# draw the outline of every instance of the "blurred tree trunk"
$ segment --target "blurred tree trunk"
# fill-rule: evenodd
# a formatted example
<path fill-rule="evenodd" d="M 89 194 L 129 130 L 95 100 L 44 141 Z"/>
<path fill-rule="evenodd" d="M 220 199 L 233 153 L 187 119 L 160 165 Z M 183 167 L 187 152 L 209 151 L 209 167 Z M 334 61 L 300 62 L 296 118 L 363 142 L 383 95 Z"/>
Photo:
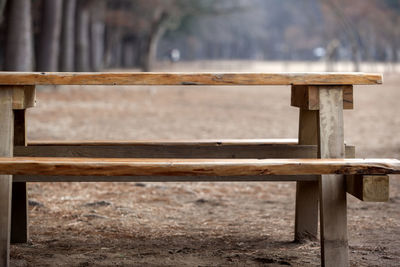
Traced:
<path fill-rule="evenodd" d="M 109 25 L 106 25 L 105 31 L 106 29 L 105 36 L 105 47 L 104 64 L 106 68 L 110 68 L 112 65 L 113 58 L 112 57 L 112 53 L 113 39 L 112 41 L 113 33 L 113 27 Z"/>
<path fill-rule="evenodd" d="M 123 43 L 123 53 L 124 57 L 122 59 L 122 67 L 127 68 L 131 68 L 135 66 L 137 51 L 137 49 L 133 40 L 129 39 L 130 40 L 125 40 Z"/>
<path fill-rule="evenodd" d="M 166 26 L 165 24 L 168 19 L 168 14 L 164 12 L 162 12 L 160 16 L 155 20 L 153 21 L 146 46 L 144 57 L 143 71 L 147 72 L 152 70 L 157 59 L 157 52 L 158 44 L 161 38 L 165 32 L 166 30 Z"/>
<path fill-rule="evenodd" d="M 4 21 L 4 13 L 6 5 L 7 0 L 0 0 L 0 70 L 2 70 L 4 66 L 5 50 L 5 42 L 6 38 L 5 27 L 1 27 L 4 25 L 2 25 Z"/>
<path fill-rule="evenodd" d="M 99 71 L 103 69 L 104 65 L 104 58 L 105 26 L 105 22 L 104 24 L 105 17 L 106 1 L 92 1 L 90 11 L 91 9 L 90 33 L 90 38 L 91 50 L 90 48 L 91 69 L 94 71 Z"/>
<path fill-rule="evenodd" d="M 148 37 L 141 35 L 139 35 L 137 43 L 137 66 L 143 70 L 144 63 L 146 59 L 145 55 L 147 48 L 147 43 Z"/>
<path fill-rule="evenodd" d="M 4 13 L 5 6 L 7 1 L 5 0 L 0 0 L 0 25 L 3 21 Z"/>
<path fill-rule="evenodd" d="M 322 4 L 327 4 L 330 9 L 336 17 L 337 21 L 341 26 L 342 30 L 347 37 L 347 38 L 350 43 L 351 58 L 353 63 L 353 71 L 357 72 L 360 71 L 361 54 L 362 44 L 361 46 L 362 41 L 357 27 L 351 21 L 346 15 L 342 6 L 338 5 L 332 0 L 320 0 Z"/>
<path fill-rule="evenodd" d="M 105 60 L 105 66 L 108 68 L 115 68 L 120 67 L 121 61 L 121 47 L 122 33 L 122 29 L 119 27 L 111 26 L 107 26 L 106 42 L 105 57 L 104 62 Z"/>
<path fill-rule="evenodd" d="M 75 34 L 75 30 L 76 0 L 65 0 L 63 4 L 63 16 L 61 38 L 61 42 L 60 65 L 60 71 L 74 71 Z"/>
<path fill-rule="evenodd" d="M 352 41 L 351 48 L 352 53 L 353 69 L 354 72 L 359 72 L 361 69 L 360 65 L 361 59 L 361 55 L 360 48 L 357 42 L 356 41 Z"/>
<path fill-rule="evenodd" d="M 61 23 L 62 21 L 62 12 L 63 0 L 44 0 L 43 5 L 43 13 L 41 27 L 40 37 L 38 50 L 37 67 L 38 71 L 58 71 L 58 62 L 60 46 Z"/>
<path fill-rule="evenodd" d="M 13 0 L 8 2 L 7 11 L 7 30 L 5 56 L 5 70 L 12 71 L 32 71 L 33 65 L 33 44 L 32 29 L 31 6 L 31 0 Z"/>
<path fill-rule="evenodd" d="M 76 71 L 83 72 L 90 71 L 90 36 L 89 32 L 90 14 L 88 2 L 83 0 L 78 1 L 78 6 L 76 18 L 76 44 L 75 65 Z"/>

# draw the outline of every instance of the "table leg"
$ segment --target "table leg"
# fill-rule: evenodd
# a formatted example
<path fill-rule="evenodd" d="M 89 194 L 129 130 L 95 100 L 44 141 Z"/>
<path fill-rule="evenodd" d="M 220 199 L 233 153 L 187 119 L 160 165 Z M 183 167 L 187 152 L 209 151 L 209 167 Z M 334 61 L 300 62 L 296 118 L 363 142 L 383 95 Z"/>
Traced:
<path fill-rule="evenodd" d="M 300 242 L 307 239 L 316 240 L 318 232 L 318 210 L 319 186 L 318 182 L 310 181 L 298 181 L 296 189 L 296 198 L 295 221 L 295 241 Z M 310 110 L 300 109 L 299 124 L 299 145 L 318 145 L 318 125 L 319 115 L 318 110 Z"/>
<path fill-rule="evenodd" d="M 320 190 L 320 214 L 321 220 L 320 224 L 321 230 L 321 256 L 322 266 L 349 266 L 348 257 L 347 218 L 346 189 L 345 180 L 343 175 L 322 175 L 319 182 Z M 319 154 L 321 158 L 344 158 L 344 140 L 343 117 L 343 89 L 340 88 L 321 86 L 319 90 L 320 109 L 319 114 Z"/>
<path fill-rule="evenodd" d="M 0 266 L 9 266 L 10 233 L 11 209 L 11 196 L 12 176 L 8 175 L 0 175 Z M 13 116 L 12 103 L 13 89 L 1 88 L 0 93 L 0 123 L 1 127 L 0 134 L 0 156 L 11 157 L 13 156 Z"/>
<path fill-rule="evenodd" d="M 11 219 L 11 243 L 26 243 L 28 240 L 28 207 L 27 188 L 25 182 L 12 182 L 12 196 Z M 14 110 L 14 146 L 26 146 L 26 134 L 25 109 L 20 110 Z"/>
<path fill-rule="evenodd" d="M 11 219 L 11 244 L 23 243 L 27 243 L 29 237 L 28 233 L 28 203 L 26 182 L 12 182 L 12 196 Z"/>

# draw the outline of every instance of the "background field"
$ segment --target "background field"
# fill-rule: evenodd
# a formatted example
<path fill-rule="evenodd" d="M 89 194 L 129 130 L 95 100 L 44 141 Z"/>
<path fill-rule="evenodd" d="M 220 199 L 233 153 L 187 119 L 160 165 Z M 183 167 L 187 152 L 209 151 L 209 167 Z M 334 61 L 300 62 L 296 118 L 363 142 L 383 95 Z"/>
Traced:
<path fill-rule="evenodd" d="M 319 243 L 293 244 L 295 183 L 147 183 L 143 184 L 125 183 L 40 183 L 29 184 L 31 241 L 25 245 L 13 245 L 11 250 L 12 264 L 16 266 L 53 266 L 56 262 L 58 266 L 160 265 L 183 266 L 265 265 L 286 265 L 299 266 L 319 264 Z M 37 107 L 28 112 L 28 140 L 98 140 L 223 138 L 296 138 L 298 125 L 298 110 L 290 106 L 290 87 L 79 87 L 39 87 Z M 356 86 L 355 91 L 355 110 L 345 112 L 345 138 L 347 143 L 357 145 L 357 157 L 379 157 L 400 158 L 399 74 L 386 73 L 383 86 Z M 353 266 L 396 266 L 400 261 L 400 176 L 392 176 L 389 203 L 363 203 L 349 196 L 349 219 L 350 259 Z M 204 62 L 193 64 L 184 63 L 176 65 L 161 64 L 158 70 L 211 70 L 246 70 L 245 62 L 227 62 L 215 64 Z M 266 64 L 252 65 L 246 69 L 253 71 L 266 71 Z M 288 66 L 291 71 L 310 69 L 309 64 L 294 66 Z M 285 68 L 284 62 L 274 66 Z"/>

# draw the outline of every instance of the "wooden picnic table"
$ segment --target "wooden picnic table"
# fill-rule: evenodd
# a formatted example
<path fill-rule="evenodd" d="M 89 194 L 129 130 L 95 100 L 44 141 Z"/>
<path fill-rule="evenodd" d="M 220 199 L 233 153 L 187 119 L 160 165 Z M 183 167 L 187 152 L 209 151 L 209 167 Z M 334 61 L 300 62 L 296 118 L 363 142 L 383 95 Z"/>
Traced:
<path fill-rule="evenodd" d="M 348 266 L 347 212 L 346 191 L 363 200 L 372 199 L 379 201 L 387 199 L 388 174 L 400 172 L 400 165 L 398 160 L 370 160 L 354 159 L 354 147 L 344 145 L 343 109 L 353 109 L 353 85 L 370 85 L 382 83 L 382 76 L 378 74 L 352 73 L 38 73 L 0 72 L 0 119 L 2 127 L 0 134 L 0 167 L 0 264 L 6 267 L 9 263 L 9 242 L 27 242 L 28 236 L 26 182 L 47 181 L 266 181 L 297 181 L 295 228 L 295 239 L 316 238 L 318 230 L 318 210 L 320 210 L 321 244 L 321 264 L 327 266 Z M 297 140 L 223 140 L 132 141 L 110 142 L 105 141 L 37 142 L 27 143 L 25 109 L 35 106 L 35 85 L 130 85 L 175 86 L 184 85 L 207 86 L 215 85 L 234 86 L 247 86 L 290 85 L 292 92 L 291 105 L 299 108 L 299 135 Z"/>

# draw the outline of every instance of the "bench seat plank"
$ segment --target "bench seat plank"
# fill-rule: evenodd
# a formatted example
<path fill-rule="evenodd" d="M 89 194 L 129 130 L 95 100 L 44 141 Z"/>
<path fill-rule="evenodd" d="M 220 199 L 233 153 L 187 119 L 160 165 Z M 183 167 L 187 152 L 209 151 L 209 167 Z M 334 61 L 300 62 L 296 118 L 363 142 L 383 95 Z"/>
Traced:
<path fill-rule="evenodd" d="M 0 158 L 0 174 L 25 175 L 39 175 L 96 176 L 146 176 L 150 175 L 177 176 L 209 175 L 216 176 L 267 175 L 308 175 L 331 174 L 400 174 L 400 161 L 393 159 L 140 159 L 92 158 L 51 158 L 29 157 L 11 157 L 9 158 Z"/>
<path fill-rule="evenodd" d="M 345 85 L 378 84 L 382 83 L 382 74 L 357 73 L 327 73 L 323 72 L 319 73 L 164 73 L 160 73 L 122 72 L 118 73 L 114 72 L 100 73 L 52 73 L 0 72 L 0 85 L 227 85 L 231 86 L 236 85 Z"/>

